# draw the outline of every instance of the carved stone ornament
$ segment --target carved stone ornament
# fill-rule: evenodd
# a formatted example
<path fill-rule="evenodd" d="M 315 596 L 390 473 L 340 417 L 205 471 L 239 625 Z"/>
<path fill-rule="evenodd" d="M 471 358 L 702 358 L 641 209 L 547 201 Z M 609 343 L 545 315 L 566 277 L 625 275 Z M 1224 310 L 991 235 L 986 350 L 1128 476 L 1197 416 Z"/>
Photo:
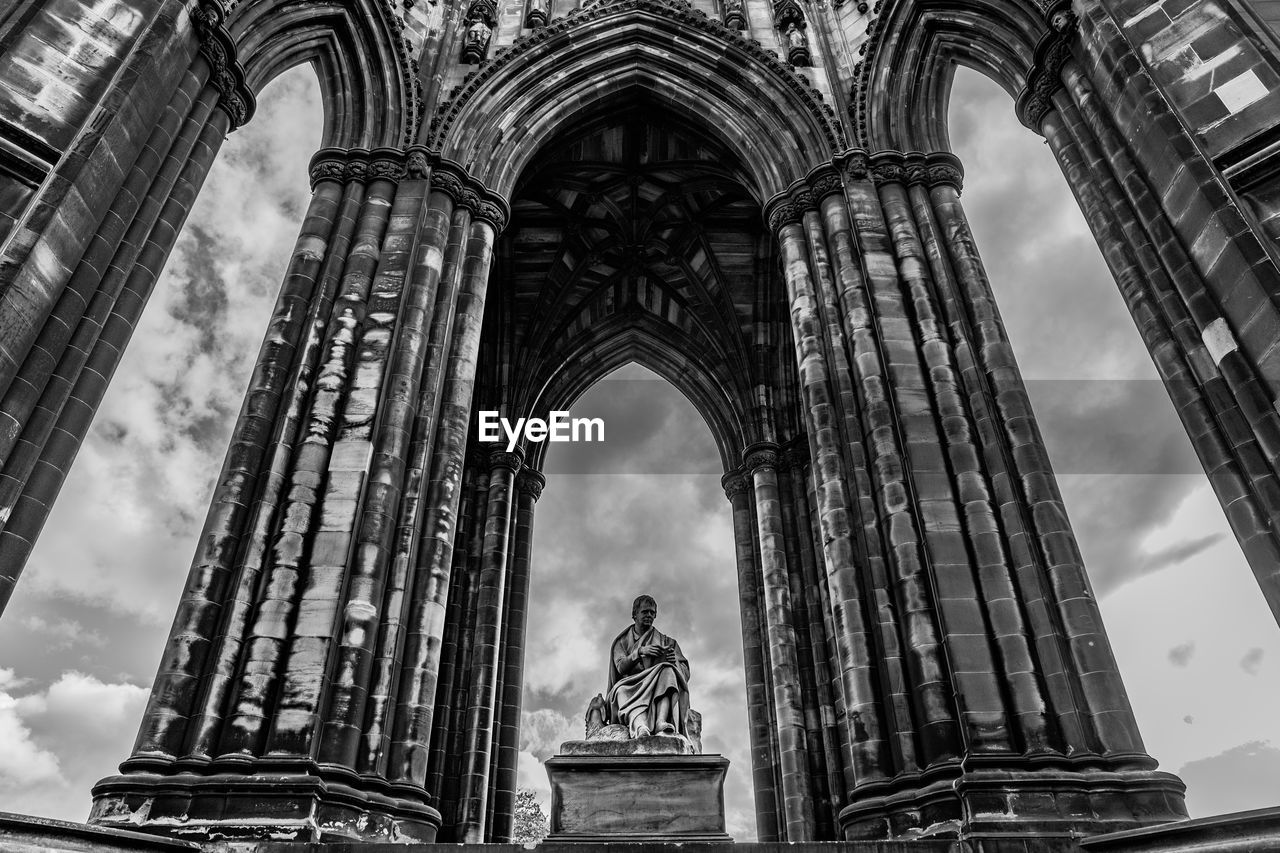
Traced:
<path fill-rule="evenodd" d="M 889 151 L 882 151 L 877 153 L 872 157 L 870 171 L 872 180 L 878 184 L 893 182 L 902 183 L 906 178 L 906 171 L 901 153 Z"/>
<path fill-rule="evenodd" d="M 531 495 L 535 501 L 541 497 L 546 481 L 545 476 L 535 470 L 528 468 L 523 468 L 517 476 L 516 484 L 519 492 Z"/>
<path fill-rule="evenodd" d="M 813 193 L 807 188 L 792 190 L 791 197 L 792 203 L 803 216 L 803 212 L 816 209 L 817 207 Z"/>
<path fill-rule="evenodd" d="M 933 164 L 928 167 L 928 181 L 931 186 L 938 185 L 948 185 L 953 187 L 959 192 L 963 187 L 963 171 L 959 166 L 950 164 Z"/>
<path fill-rule="evenodd" d="M 1061 75 L 1063 66 L 1071 56 L 1071 43 L 1078 21 L 1075 15 L 1068 9 L 1059 9 L 1050 16 L 1050 30 L 1041 40 L 1036 49 L 1036 60 L 1028 77 L 1028 82 L 1016 100 L 1016 112 L 1022 124 L 1039 133 L 1044 117 L 1053 107 L 1052 98 L 1063 86 Z"/>
<path fill-rule="evenodd" d="M 370 180 L 384 180 L 397 181 L 404 177 L 406 170 L 404 163 L 399 160 L 384 158 L 374 159 L 369 165 L 368 176 Z"/>
<path fill-rule="evenodd" d="M 341 158 L 333 157 L 326 157 L 313 160 L 309 168 L 310 185 L 314 188 L 320 181 L 329 180 L 341 183 L 345 181 L 346 169 L 345 157 Z"/>
<path fill-rule="evenodd" d="M 490 470 L 494 470 L 500 468 L 505 468 L 514 472 L 519 471 L 523 464 L 523 454 L 517 450 L 512 452 L 504 451 L 490 452 L 488 459 Z"/>
<path fill-rule="evenodd" d="M 199 52 L 206 60 L 210 67 L 209 83 L 219 94 L 218 106 L 230 117 L 230 129 L 234 130 L 246 123 L 252 116 L 256 106 L 256 101 L 253 93 L 246 83 L 244 71 L 236 57 L 236 45 L 223 24 L 225 13 L 220 3 L 205 0 L 191 12 L 193 27 L 199 40 Z"/>
<path fill-rule="evenodd" d="M 835 170 L 828 167 L 810 176 L 808 181 L 814 199 L 820 202 L 828 195 L 843 193 L 843 186 L 840 176 Z"/>
<path fill-rule="evenodd" d="M 633 10 L 651 11 L 682 25 L 722 38 L 731 50 L 740 51 L 761 64 L 785 84 L 816 120 L 833 151 L 840 151 L 848 147 L 843 127 L 836 119 L 834 112 L 808 79 L 780 60 L 777 54 L 678 0 L 598 0 L 529 34 L 520 37 L 508 48 L 499 51 L 451 92 L 432 120 L 428 145 L 441 149 L 454 124 L 465 113 L 465 108 L 495 76 L 514 63 L 531 60 L 530 53 L 575 50 L 575 36 L 582 26 L 592 21 Z M 785 0 L 799 12 L 794 0 Z"/>
<path fill-rule="evenodd" d="M 753 473 L 757 468 L 766 467 L 777 469 L 779 458 L 778 446 L 770 443 L 762 443 L 749 448 L 744 455 L 743 469 Z"/>
<path fill-rule="evenodd" d="M 771 232 L 776 234 L 785 226 L 791 224 L 800 224 L 800 214 L 795 205 L 789 202 L 785 202 L 776 205 L 768 215 L 768 224 Z"/>
<path fill-rule="evenodd" d="M 736 497 L 747 492 L 750 487 L 746 477 L 740 472 L 734 471 L 725 475 L 722 479 L 722 484 L 727 498 L 732 501 Z"/>
<path fill-rule="evenodd" d="M 745 7 L 744 0 L 724 0 L 723 22 L 726 27 L 735 31 L 742 31 L 748 29 L 748 24 Z"/>
<path fill-rule="evenodd" d="M 870 173 L 870 156 L 865 150 L 855 149 L 843 157 L 842 167 L 845 177 L 852 182 L 866 180 Z"/>
<path fill-rule="evenodd" d="M 430 164 L 425 152 L 419 151 L 411 151 L 407 157 L 406 168 L 407 176 L 412 179 L 426 179 L 430 174 Z"/>
<path fill-rule="evenodd" d="M 465 33 L 461 61 L 467 64 L 479 64 L 486 58 L 493 30 L 491 25 L 482 19 L 477 17 L 469 20 Z"/>

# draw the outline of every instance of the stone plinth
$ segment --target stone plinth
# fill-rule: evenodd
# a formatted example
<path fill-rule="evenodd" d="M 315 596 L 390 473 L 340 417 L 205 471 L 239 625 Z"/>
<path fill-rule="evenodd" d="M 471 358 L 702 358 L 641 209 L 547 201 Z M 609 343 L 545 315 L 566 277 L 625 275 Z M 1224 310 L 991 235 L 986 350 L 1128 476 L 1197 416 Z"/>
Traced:
<path fill-rule="evenodd" d="M 723 786 L 729 762 L 720 755 L 629 755 L 556 756 L 545 763 L 551 787 L 550 841 L 680 841 L 729 841 L 725 828 Z"/>

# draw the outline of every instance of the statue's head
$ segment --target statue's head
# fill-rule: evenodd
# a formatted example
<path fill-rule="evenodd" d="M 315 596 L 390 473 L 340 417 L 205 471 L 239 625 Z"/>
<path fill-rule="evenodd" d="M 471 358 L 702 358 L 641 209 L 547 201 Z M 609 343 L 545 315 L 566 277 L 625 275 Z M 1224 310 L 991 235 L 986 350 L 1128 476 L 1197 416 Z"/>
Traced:
<path fill-rule="evenodd" d="M 656 600 L 648 594 L 642 594 L 633 601 L 632 618 L 639 630 L 647 630 L 653 623 L 656 618 L 657 610 Z"/>

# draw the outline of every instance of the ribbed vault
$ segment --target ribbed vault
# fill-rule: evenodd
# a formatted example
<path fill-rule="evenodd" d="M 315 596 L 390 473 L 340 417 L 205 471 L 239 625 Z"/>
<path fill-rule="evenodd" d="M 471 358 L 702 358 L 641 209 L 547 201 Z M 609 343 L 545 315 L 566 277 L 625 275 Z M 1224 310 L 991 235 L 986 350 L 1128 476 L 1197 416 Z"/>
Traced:
<path fill-rule="evenodd" d="M 491 302 L 484 370 L 509 365 L 509 376 L 494 376 L 480 387 L 503 388 L 508 408 L 521 416 L 568 408 L 590 385 L 620 365 L 636 360 L 670 380 L 706 417 L 728 466 L 746 444 L 761 437 L 750 421 L 754 386 L 761 378 L 752 347 L 758 329 L 768 328 L 781 306 L 781 284 L 758 204 L 747 190 L 741 163 L 724 145 L 650 99 L 636 93 L 611 114 L 598 117 L 551 141 L 525 170 L 513 194 L 511 225 L 502 239 L 491 288 L 500 287 Z"/>

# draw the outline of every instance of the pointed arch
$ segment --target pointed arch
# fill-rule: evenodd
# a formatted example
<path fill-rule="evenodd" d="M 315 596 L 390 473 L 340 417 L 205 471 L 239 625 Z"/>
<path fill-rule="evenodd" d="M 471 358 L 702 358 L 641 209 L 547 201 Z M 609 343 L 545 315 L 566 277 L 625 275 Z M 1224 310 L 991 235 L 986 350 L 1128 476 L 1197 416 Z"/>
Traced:
<path fill-rule="evenodd" d="M 404 23 L 385 4 L 370 0 L 311 2 L 261 0 L 238 5 L 225 25 L 236 44 L 248 87 L 256 92 L 289 67 L 308 62 L 315 64 L 326 110 L 323 146 L 349 148 L 401 147 L 411 142 L 421 121 L 422 109 L 420 87 L 410 49 L 403 35 Z"/>
<path fill-rule="evenodd" d="M 576 123 L 600 104 L 640 88 L 675 113 L 696 121 L 735 153 L 750 174 L 757 201 L 765 201 L 845 149 L 845 136 L 833 113 L 807 81 L 766 50 L 677 0 L 619 0 L 594 4 L 524 38 L 482 67 L 441 109 L 430 129 L 427 143 L 445 158 L 461 164 L 485 185 L 507 197 L 532 156 L 557 130 Z"/>

